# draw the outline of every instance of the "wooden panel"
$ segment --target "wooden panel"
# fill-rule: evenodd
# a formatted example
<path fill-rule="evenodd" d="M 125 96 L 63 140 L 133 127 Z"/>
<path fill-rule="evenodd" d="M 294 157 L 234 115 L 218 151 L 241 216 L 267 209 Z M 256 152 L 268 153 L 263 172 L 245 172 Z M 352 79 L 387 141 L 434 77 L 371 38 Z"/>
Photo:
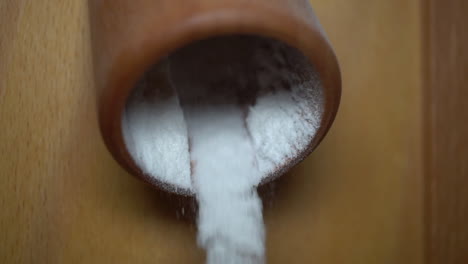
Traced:
<path fill-rule="evenodd" d="M 396 0 L 373 1 L 357 0 L 314 0 L 314 7 L 335 48 L 342 68 L 343 80 L 342 104 L 336 121 L 325 141 L 310 158 L 279 183 L 276 189 L 276 198 L 271 209 L 267 209 L 266 219 L 268 226 L 270 260 L 276 263 L 422 263 L 422 257 L 422 199 L 420 118 L 421 53 L 420 10 L 418 1 Z M 296 255 L 301 256 L 304 262 L 294 261 Z"/>
<path fill-rule="evenodd" d="M 1 47 L 0 54 L 9 58 L 0 62 L 0 79 L 3 95 L 0 104 L 0 182 L 0 263 L 190 263 L 202 261 L 202 255 L 195 245 L 195 230 L 193 226 L 177 219 L 175 210 L 149 188 L 123 171 L 110 156 L 101 140 L 96 120 L 95 93 L 91 80 L 91 64 L 87 9 L 87 1 L 12 1 L 2 1 L 2 13 L 0 25 L 6 20 L 11 27 L 0 33 L 6 45 Z"/>
<path fill-rule="evenodd" d="M 94 88 L 91 81 L 91 61 L 86 1 L 2 0 L 0 7 L 0 153 L 0 263 L 203 263 L 203 253 L 196 248 L 194 224 L 176 217 L 180 212 L 171 201 L 126 174 L 112 159 L 102 143 L 97 126 Z M 266 200 L 265 218 L 268 229 L 268 263 L 421 263 L 421 201 L 419 164 L 420 64 L 419 4 L 415 1 L 399 0 L 313 0 L 317 13 L 327 31 L 342 64 L 344 89 L 343 102 L 337 121 L 329 136 L 312 156 L 277 183 Z"/>
<path fill-rule="evenodd" d="M 468 263 L 468 110 L 468 105 L 466 101 L 468 97 L 468 29 L 468 2 L 464 0 L 427 0 L 426 5 L 426 15 L 425 20 L 426 30 L 425 41 L 426 45 L 425 54 L 427 66 L 425 73 L 426 75 L 424 108 L 425 118 L 425 141 L 426 197 L 427 206 L 426 223 L 427 258 L 429 263 L 440 264 L 444 263 L 457 264 Z"/>

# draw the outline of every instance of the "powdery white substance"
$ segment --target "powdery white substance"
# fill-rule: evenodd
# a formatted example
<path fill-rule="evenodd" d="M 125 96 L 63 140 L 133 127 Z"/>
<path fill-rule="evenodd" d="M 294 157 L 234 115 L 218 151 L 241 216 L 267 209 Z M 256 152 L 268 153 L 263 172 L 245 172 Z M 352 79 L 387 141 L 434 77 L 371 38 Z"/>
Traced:
<path fill-rule="evenodd" d="M 258 170 L 255 150 L 247 129 L 246 118 L 248 111 L 245 101 L 249 101 L 246 95 L 239 91 L 244 89 L 242 82 L 238 83 L 241 71 L 237 67 L 236 53 L 228 52 L 224 42 L 210 47 L 210 54 L 204 53 L 205 45 L 195 45 L 182 51 L 171 60 L 170 73 L 172 84 L 177 90 L 187 126 L 189 139 L 193 188 L 199 205 L 198 220 L 198 244 L 207 251 L 207 264 L 264 264 L 265 234 L 262 213 L 262 204 L 255 189 L 262 176 Z M 243 45 L 239 43 L 233 47 L 239 48 Z"/>
<path fill-rule="evenodd" d="M 259 177 L 254 149 L 249 138 L 245 125 L 243 113 L 239 107 L 234 105 L 225 105 L 213 107 L 184 107 L 185 118 L 187 122 L 191 146 L 191 157 L 193 164 L 193 182 L 199 205 L 198 228 L 198 244 L 207 251 L 207 264 L 257 264 L 264 263 L 264 247 L 265 234 L 262 216 L 262 205 L 255 188 Z"/>
<path fill-rule="evenodd" d="M 127 148 L 135 161 L 146 175 L 157 177 L 155 179 L 160 184 L 165 184 L 166 189 L 179 188 L 187 190 L 192 188 L 190 176 L 190 160 L 188 148 L 188 140 L 186 124 L 180 107 L 179 100 L 172 87 L 167 83 L 168 87 L 157 87 L 164 90 L 164 94 L 148 94 L 148 89 L 153 89 L 147 80 L 139 83 L 140 89 L 136 89 L 129 102 L 123 116 L 122 129 Z M 161 68 L 153 69 L 154 70 L 146 75 L 149 78 L 156 75 L 166 74 L 166 66 L 162 64 Z M 164 82 L 159 82 L 160 86 Z"/>
<path fill-rule="evenodd" d="M 168 58 L 169 64 L 162 63 L 149 72 L 130 99 L 123 117 L 123 127 L 126 144 L 135 161 L 150 178 L 166 184 L 166 188 L 175 187 L 195 194 L 199 203 L 198 228 L 198 244 L 207 251 L 207 264 L 264 264 L 265 242 L 265 232 L 262 217 L 262 205 L 255 188 L 261 181 L 303 154 L 314 137 L 322 116 L 323 103 L 322 86 L 315 71 L 305 57 L 296 50 L 274 40 L 250 36 L 235 36 L 211 39 L 199 42 L 179 50 Z M 150 86 L 154 80 L 158 87 Z"/>
<path fill-rule="evenodd" d="M 258 85 L 260 92 L 255 105 L 250 107 L 250 111 L 247 117 L 247 125 L 255 147 L 259 169 L 263 179 L 266 175 L 270 175 L 300 154 L 303 149 L 307 147 L 319 127 L 323 111 L 323 96 L 320 82 L 316 73 L 302 54 L 280 42 L 271 42 L 268 49 L 257 49 L 254 56 L 258 68 L 264 69 L 258 73 Z M 286 85 L 290 87 L 282 87 Z"/>
<path fill-rule="evenodd" d="M 296 107 L 289 107 L 296 104 L 291 97 L 289 92 L 277 92 L 279 93 L 266 96 L 259 99 L 256 107 L 252 108 L 247 119 L 247 123 L 253 139 L 258 158 L 259 168 L 263 175 L 269 175 L 275 171 L 281 165 L 297 155 L 299 149 L 307 146 L 308 140 L 307 133 L 317 130 L 312 123 L 304 122 L 297 111 Z M 283 131 L 283 133 L 278 133 L 278 131 Z"/>
<path fill-rule="evenodd" d="M 253 102 L 245 104 L 247 129 L 252 139 L 260 172 L 256 181 L 256 185 L 301 154 L 313 139 L 321 121 L 323 105 L 322 85 L 316 72 L 306 58 L 298 51 L 278 41 L 257 37 L 239 37 L 235 36 L 193 44 L 190 48 L 169 57 L 171 62 L 179 62 L 192 53 L 201 54 L 204 59 L 200 64 L 221 59 L 233 62 L 213 69 L 211 75 L 201 76 L 206 81 L 227 71 L 231 73 L 229 82 L 231 90 L 241 89 L 246 97 Z M 137 89 L 129 100 L 123 119 L 123 131 L 126 144 L 136 163 L 141 167 L 148 178 L 163 184 L 166 189 L 187 193 L 195 193 L 190 178 L 190 166 L 186 126 L 174 85 L 169 83 L 166 62 L 154 67 L 150 73 L 145 76 L 139 86 L 150 86 L 151 76 L 155 74 L 158 86 L 152 89 L 163 89 L 165 97 L 158 94 L 150 98 L 142 92 L 143 88 Z M 183 70 L 177 70 L 172 74 L 183 75 Z M 223 85 L 221 78 L 213 81 Z M 195 62 L 185 59 L 184 63 L 190 64 Z M 188 76 L 179 76 L 175 79 L 186 78 Z M 207 65 L 194 65 L 201 68 Z M 186 52 L 184 56 L 177 54 Z M 161 82 L 166 84 L 161 88 Z M 247 93 L 253 91 L 252 95 Z M 230 94 L 236 96 L 235 92 Z"/>

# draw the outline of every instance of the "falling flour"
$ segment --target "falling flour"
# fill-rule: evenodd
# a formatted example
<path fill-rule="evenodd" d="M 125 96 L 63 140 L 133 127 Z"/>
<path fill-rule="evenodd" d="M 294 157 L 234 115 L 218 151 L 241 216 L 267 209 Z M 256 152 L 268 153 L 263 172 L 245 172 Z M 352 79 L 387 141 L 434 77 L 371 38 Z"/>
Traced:
<path fill-rule="evenodd" d="M 135 161 L 151 180 L 169 190 L 195 194 L 199 204 L 198 221 L 198 244 L 207 251 L 207 264 L 265 264 L 265 229 L 262 216 L 262 204 L 255 188 L 267 178 L 292 166 L 294 160 L 306 153 L 308 145 L 313 139 L 321 120 L 323 105 L 321 85 L 312 66 L 298 51 L 274 40 L 250 36 L 232 36 L 200 41 L 178 51 L 156 66 L 143 77 L 130 99 L 123 117 L 123 129 L 126 144 Z"/>
<path fill-rule="evenodd" d="M 245 126 L 244 114 L 240 108 L 234 104 L 227 104 L 221 107 L 203 107 L 191 106 L 183 107 L 188 127 L 191 151 L 193 185 L 196 192 L 199 205 L 198 230 L 198 242 L 207 252 L 207 264 L 246 264 L 263 263 L 264 250 L 264 232 L 261 202 L 255 190 L 256 182 L 259 173 L 255 158 L 255 153 Z"/>

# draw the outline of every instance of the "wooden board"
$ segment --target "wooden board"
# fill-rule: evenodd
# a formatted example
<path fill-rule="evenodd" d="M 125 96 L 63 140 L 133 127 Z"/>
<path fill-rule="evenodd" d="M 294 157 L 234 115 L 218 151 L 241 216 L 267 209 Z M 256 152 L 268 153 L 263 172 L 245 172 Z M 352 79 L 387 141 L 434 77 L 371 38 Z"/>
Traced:
<path fill-rule="evenodd" d="M 94 88 L 91 81 L 91 59 L 86 1 L 2 0 L 0 7 L 0 263 L 203 263 L 203 252 L 196 247 L 194 224 L 178 218 L 181 213 L 169 198 L 164 197 L 128 175 L 114 162 L 102 143 L 97 126 Z M 396 0 L 314 0 L 313 4 L 336 49 L 343 71 L 343 101 L 338 118 L 328 137 L 313 155 L 276 184 L 274 192 L 266 201 L 265 215 L 268 231 L 268 263 L 422 263 L 422 228 L 420 160 L 420 117 L 421 57 L 420 8 L 418 1 Z"/>
<path fill-rule="evenodd" d="M 426 188 L 425 198 L 426 204 L 426 258 L 428 263 L 439 264 L 463 264 L 468 263 L 468 117 L 468 105 L 466 101 L 468 97 L 468 15 L 468 2 L 464 0 L 441 1 L 437 0 L 426 0 L 425 5 L 425 15 L 424 19 L 425 29 L 425 59 L 424 112 L 425 119 L 424 160 L 425 164 Z"/>

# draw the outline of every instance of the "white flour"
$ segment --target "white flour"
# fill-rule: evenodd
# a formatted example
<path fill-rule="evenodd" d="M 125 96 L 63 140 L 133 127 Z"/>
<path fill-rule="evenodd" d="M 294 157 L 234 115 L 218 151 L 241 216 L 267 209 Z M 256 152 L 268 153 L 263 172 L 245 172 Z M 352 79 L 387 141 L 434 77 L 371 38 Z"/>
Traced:
<path fill-rule="evenodd" d="M 157 177 L 150 177 L 158 184 L 164 184 L 165 188 L 175 191 L 178 189 L 191 189 L 190 170 L 190 160 L 188 148 L 188 141 L 186 124 L 179 104 L 179 100 L 169 83 L 160 81 L 163 77 L 167 77 L 167 71 L 165 63 L 163 67 L 157 67 L 147 74 L 139 84 L 140 89 L 136 89 L 126 111 L 123 116 L 122 126 L 127 148 L 144 173 L 148 175 L 157 175 Z M 158 81 L 158 90 L 153 91 L 152 81 Z"/>
<path fill-rule="evenodd" d="M 265 232 L 262 217 L 262 204 L 256 192 L 257 185 L 264 179 L 302 155 L 313 138 L 321 120 L 323 105 L 322 87 L 312 66 L 298 51 L 276 41 L 258 37 L 235 36 L 211 39 L 193 44 L 176 52 L 145 75 L 130 99 L 123 117 L 123 131 L 128 150 L 147 176 L 166 189 L 195 194 L 199 203 L 198 228 L 198 242 L 207 252 L 207 264 L 260 264 L 265 262 Z"/>
<path fill-rule="evenodd" d="M 239 103 L 242 96 L 228 84 L 240 76 L 231 68 L 229 55 L 216 54 L 217 49 L 211 50 L 215 53 L 208 57 L 201 51 L 204 47 L 197 46 L 182 52 L 171 61 L 171 72 L 172 82 L 178 93 L 186 122 L 189 139 L 193 187 L 199 204 L 198 227 L 198 242 L 207 252 L 207 264 L 264 264 L 264 229 L 262 215 L 262 205 L 255 188 L 261 176 L 257 164 L 255 151 L 247 129 L 245 105 Z M 215 71 L 217 76 L 211 76 Z"/>
<path fill-rule="evenodd" d="M 196 191 L 199 204 L 198 229 L 198 239 L 200 246 L 207 250 L 207 264 L 236 264 L 263 263 L 264 249 L 264 230 L 262 216 L 262 205 L 255 188 L 259 172 L 256 165 L 255 153 L 245 127 L 245 122 L 241 109 L 234 105 L 227 105 L 220 107 L 184 107 L 191 144 L 192 174 L 194 187 Z"/>

